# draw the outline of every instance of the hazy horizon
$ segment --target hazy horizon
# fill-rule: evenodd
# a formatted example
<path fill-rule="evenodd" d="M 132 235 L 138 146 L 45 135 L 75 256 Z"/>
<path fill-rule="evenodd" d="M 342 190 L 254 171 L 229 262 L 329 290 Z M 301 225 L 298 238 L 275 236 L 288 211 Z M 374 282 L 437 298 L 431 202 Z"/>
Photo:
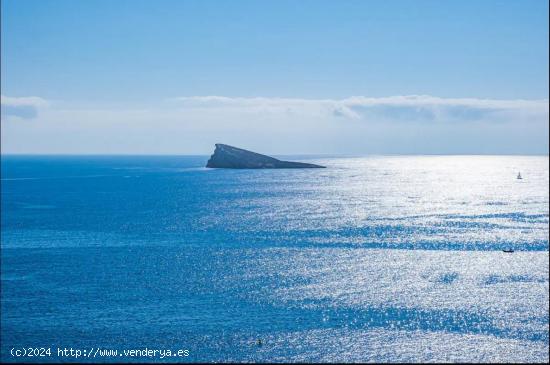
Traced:
<path fill-rule="evenodd" d="M 316 157 L 337 158 L 342 157 L 357 158 L 366 157 L 375 157 L 380 156 L 384 157 L 401 156 L 474 156 L 518 156 L 541 156 L 539 157 L 549 156 L 549 154 L 474 154 L 475 153 L 467 154 L 453 153 L 447 154 L 400 154 L 396 153 L 376 154 L 348 154 L 344 153 L 336 154 L 306 153 L 268 153 L 272 156 L 293 156 Z M 1 156 L 27 156 L 31 157 L 36 156 L 68 157 L 72 156 L 76 157 L 80 156 L 85 157 L 89 156 L 91 157 L 96 156 L 100 157 L 117 156 L 139 157 L 140 156 L 161 157 L 165 156 L 170 157 L 186 156 L 191 157 L 203 157 L 212 155 L 214 151 L 214 147 L 210 153 L 173 154 L 126 154 L 122 153 L 114 154 L 88 153 L 2 153 Z M 262 153 L 262 151 L 251 151 L 253 152 Z"/>

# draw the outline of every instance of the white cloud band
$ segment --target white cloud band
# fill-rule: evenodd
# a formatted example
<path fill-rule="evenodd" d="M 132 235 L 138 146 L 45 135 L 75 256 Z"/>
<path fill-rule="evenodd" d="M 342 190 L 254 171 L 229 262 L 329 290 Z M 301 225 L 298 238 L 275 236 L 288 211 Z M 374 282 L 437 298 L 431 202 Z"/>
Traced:
<path fill-rule="evenodd" d="M 38 113 L 38 109 L 44 107 L 48 106 L 49 104 L 45 99 L 38 97 L 33 96 L 27 97 L 12 97 L 1 95 L 0 100 L 2 115 L 5 116 L 13 116 L 25 119 L 30 119 L 36 117 Z"/>
<path fill-rule="evenodd" d="M 181 103 L 184 107 L 196 109 L 213 109 L 222 108 L 256 110 L 272 112 L 280 111 L 322 114 L 355 119 L 391 119 L 458 120 L 478 120 L 492 114 L 494 120 L 499 119 L 499 113 L 505 113 L 519 115 L 548 115 L 549 101 L 545 99 L 541 100 L 506 100 L 463 98 L 443 98 L 426 95 L 411 95 L 407 96 L 373 97 L 355 96 L 343 99 L 312 99 L 255 97 L 251 98 L 216 96 L 194 96 L 173 98 L 168 100 Z"/>

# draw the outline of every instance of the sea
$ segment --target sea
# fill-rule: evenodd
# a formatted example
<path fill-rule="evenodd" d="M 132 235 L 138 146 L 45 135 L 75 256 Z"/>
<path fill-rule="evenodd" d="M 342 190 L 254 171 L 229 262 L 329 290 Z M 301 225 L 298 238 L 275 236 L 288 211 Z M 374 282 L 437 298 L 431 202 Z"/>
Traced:
<path fill-rule="evenodd" d="M 322 164 L 326 169 L 267 169 L 261 170 L 205 169 L 208 156 L 1 156 L 1 360 L 5 362 L 520 362 L 549 362 L 549 157 L 541 156 L 282 156 L 286 159 Z"/>

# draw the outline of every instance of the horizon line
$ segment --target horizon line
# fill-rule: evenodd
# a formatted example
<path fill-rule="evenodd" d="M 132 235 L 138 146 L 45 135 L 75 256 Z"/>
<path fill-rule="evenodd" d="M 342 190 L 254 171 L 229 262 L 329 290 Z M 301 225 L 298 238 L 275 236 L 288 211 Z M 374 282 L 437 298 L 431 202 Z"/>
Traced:
<path fill-rule="evenodd" d="M 380 156 L 549 156 L 549 152 L 545 154 L 541 153 L 366 153 L 362 154 L 352 153 L 347 154 L 343 153 L 326 154 L 320 153 L 287 153 L 281 154 L 277 153 L 273 153 L 272 156 L 314 156 L 337 157 L 357 157 Z M 169 157 L 184 156 L 193 157 L 198 157 L 211 156 L 213 153 L 203 154 L 186 153 L 180 154 L 152 153 L 0 153 L 0 157 L 19 156 L 28 156 L 32 157 L 49 156 L 58 156 L 62 157 L 74 156 L 91 157 L 96 156 L 100 157 L 103 156 L 107 157 L 108 156 L 136 156 L 151 157 L 156 156 L 160 157 L 164 156 Z"/>

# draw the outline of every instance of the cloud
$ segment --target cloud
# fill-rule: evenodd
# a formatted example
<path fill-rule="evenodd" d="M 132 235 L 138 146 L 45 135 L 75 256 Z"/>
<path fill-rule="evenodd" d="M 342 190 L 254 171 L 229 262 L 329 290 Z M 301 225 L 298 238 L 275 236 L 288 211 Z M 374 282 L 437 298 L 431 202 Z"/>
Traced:
<path fill-rule="evenodd" d="M 180 97 L 168 99 L 169 101 L 178 103 L 185 108 L 206 110 L 221 109 L 228 111 L 244 111 L 249 113 L 253 112 L 270 113 L 274 114 L 279 113 L 314 116 L 332 116 L 354 118 L 359 116 L 339 100 L 323 99 L 280 98 L 254 97 L 250 98 L 238 97 L 210 96 L 191 96 L 189 97 Z"/>
<path fill-rule="evenodd" d="M 395 96 L 375 98 L 360 96 L 356 96 L 341 100 L 346 104 L 352 106 L 366 106 L 379 105 L 402 106 L 460 106 L 467 107 L 503 109 L 524 108 L 537 108 L 545 105 L 548 109 L 548 100 L 503 100 L 487 99 L 465 98 L 444 98 L 426 95 L 410 95 L 406 96 Z"/>
<path fill-rule="evenodd" d="M 18 108 L 26 106 L 38 112 L 39 123 L 6 123 L 2 125 L 2 153 L 65 153 L 208 154 L 215 142 L 223 142 L 271 154 L 299 153 L 404 154 L 480 154 L 548 154 L 548 100 L 505 100 L 462 98 L 446 98 L 413 95 L 372 98 L 360 96 L 337 99 L 320 99 L 208 96 L 189 96 L 131 106 L 95 104 L 80 105 L 57 102 L 46 108 L 48 103 L 40 98 L 14 98 L 2 97 L 2 110 L 7 106 Z"/>
<path fill-rule="evenodd" d="M 25 119 L 31 119 L 37 117 L 39 108 L 48 106 L 48 102 L 42 98 L 33 96 L 29 97 L 12 97 L 1 95 L 0 103 L 1 105 L 1 112 L 2 116 L 13 116 Z"/>
<path fill-rule="evenodd" d="M 444 98 L 425 95 L 409 95 L 372 98 L 374 97 L 355 96 L 343 99 L 319 99 L 275 98 L 255 97 L 251 98 L 216 96 L 199 96 L 179 97 L 168 100 L 172 102 L 178 102 L 183 108 L 209 110 L 221 109 L 228 110 L 241 110 L 267 112 L 273 113 L 290 111 L 297 114 L 321 115 L 352 119 L 383 120 L 398 121 L 402 120 L 417 121 L 474 121 L 478 120 L 501 121 L 513 116 L 527 118 L 548 116 L 548 99 L 538 100 L 506 100 L 463 98 Z"/>

